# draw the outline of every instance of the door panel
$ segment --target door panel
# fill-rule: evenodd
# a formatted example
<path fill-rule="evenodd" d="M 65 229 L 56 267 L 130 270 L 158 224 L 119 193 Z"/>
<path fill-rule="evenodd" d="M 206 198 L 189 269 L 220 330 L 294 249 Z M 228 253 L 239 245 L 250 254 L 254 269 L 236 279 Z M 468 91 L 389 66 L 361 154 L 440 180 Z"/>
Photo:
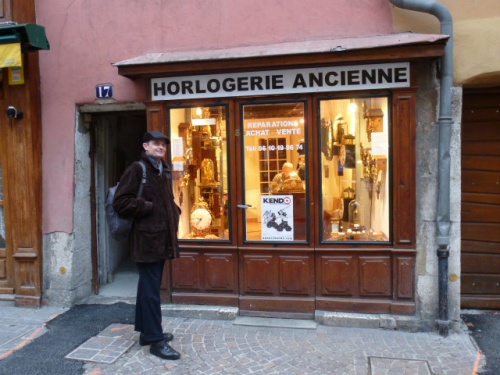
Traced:
<path fill-rule="evenodd" d="M 462 247 L 467 249 L 467 253 L 471 253 L 500 254 L 500 247 L 497 243 L 492 241 L 490 242 L 479 241 L 475 241 L 467 240 L 462 237 Z"/>
<path fill-rule="evenodd" d="M 500 254 L 472 254 L 466 253 L 462 255 L 462 267 L 466 269 L 471 273 L 482 274 L 493 274 L 497 273 L 500 268 Z"/>
<path fill-rule="evenodd" d="M 306 256 L 280 256 L 279 263 L 280 268 L 279 273 L 280 277 L 279 290 L 280 294 L 285 295 L 308 295 L 315 290 L 310 287 L 314 285 L 311 279 L 313 275 L 312 263 L 310 258 Z"/>
<path fill-rule="evenodd" d="M 360 263 L 360 296 L 367 296 L 388 297 L 392 295 L 391 284 L 391 262 L 390 257 L 376 257 L 363 256 L 359 257 Z"/>
<path fill-rule="evenodd" d="M 324 296 L 339 296 L 350 297 L 354 295 L 357 289 L 358 281 L 357 268 L 354 256 L 322 256 L 318 258 L 320 263 L 318 275 L 320 290 L 320 294 Z"/>
<path fill-rule="evenodd" d="M 238 205 L 242 219 L 239 227 L 242 234 L 239 239 L 240 272 L 240 311 L 242 315 L 313 318 L 315 309 L 314 296 L 315 288 L 313 251 L 305 245 L 311 236 L 311 229 L 308 206 L 309 196 L 307 166 L 311 164 L 310 155 L 306 150 L 307 138 L 307 114 L 305 101 L 284 101 L 282 102 L 241 104 L 241 136 L 242 171 L 237 175 L 241 190 Z"/>
<path fill-rule="evenodd" d="M 246 253 L 241 255 L 243 261 L 240 269 L 241 281 L 239 306 L 241 315 L 278 317 L 313 318 L 315 309 L 314 294 L 314 255 L 284 255 L 279 253 L 253 254 Z"/>
<path fill-rule="evenodd" d="M 15 105 L 23 108 L 24 117 L 13 121 L 4 117 L 0 122 L 0 160 L 2 171 L 2 195 L 0 209 L 5 220 L 4 224 L 0 224 L 4 245 L 0 245 L 4 250 L 0 257 L 5 263 L 6 278 L 0 281 L 0 293 L 15 294 L 14 299 L 16 306 L 39 307 L 42 299 L 42 264 L 43 258 L 42 229 L 42 190 L 41 147 L 42 143 L 40 114 L 39 95 L 35 85 L 39 80 L 37 57 L 30 54 L 25 54 L 25 84 L 12 86 L 4 84 L 0 94 L 0 103 L 18 103 Z M 17 16 L 21 17 L 29 7 L 19 6 Z M 26 20 L 33 18 L 29 15 Z"/>
<path fill-rule="evenodd" d="M 276 258 L 270 255 L 243 255 L 243 273 L 241 291 L 246 294 L 248 293 L 267 294 L 273 294 L 274 288 L 276 284 L 275 278 L 277 274 L 276 269 Z"/>
<path fill-rule="evenodd" d="M 490 89 L 481 91 L 464 90 L 462 125 L 462 206 L 461 229 L 461 265 L 462 269 L 461 286 L 461 304 L 463 308 L 480 308 L 495 309 L 500 308 L 500 189 L 498 183 L 500 176 L 500 89 Z"/>
<path fill-rule="evenodd" d="M 491 222 L 496 223 L 500 223 L 500 206 L 493 206 L 488 204 L 480 203 L 472 203 L 464 202 L 462 205 L 462 220 L 466 222 L 474 220 L 477 222 L 484 222 L 486 223 Z"/>
<path fill-rule="evenodd" d="M 308 295 L 314 292 L 314 265 L 312 255 L 285 255 L 274 253 L 276 254 L 246 254 L 242 255 L 243 261 L 241 287 L 241 291 L 246 294 L 251 294 L 296 295 Z"/>
<path fill-rule="evenodd" d="M 414 285 L 415 275 L 415 257 L 400 255 L 395 258 L 395 283 L 394 283 L 396 290 L 395 295 L 396 299 L 410 301 L 413 299 L 415 289 Z"/>
<path fill-rule="evenodd" d="M 472 275 L 468 274 L 462 276 L 462 286 L 461 290 L 462 294 L 472 294 L 480 296 L 483 295 L 493 295 L 498 293 L 498 286 L 500 283 L 500 275 Z"/>

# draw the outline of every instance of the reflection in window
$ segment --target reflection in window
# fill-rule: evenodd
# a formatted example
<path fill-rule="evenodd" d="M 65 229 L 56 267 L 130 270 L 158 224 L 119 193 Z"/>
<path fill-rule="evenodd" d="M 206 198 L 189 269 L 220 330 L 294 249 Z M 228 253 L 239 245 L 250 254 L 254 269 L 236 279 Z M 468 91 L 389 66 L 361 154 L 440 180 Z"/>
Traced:
<path fill-rule="evenodd" d="M 389 204 L 390 200 L 388 187 L 389 175 L 389 137 L 388 102 L 387 98 L 365 98 L 359 99 L 322 100 L 320 109 L 321 127 L 322 169 L 321 171 L 323 203 L 323 241 L 389 241 Z"/>
<path fill-rule="evenodd" d="M 228 213 L 228 192 L 226 126 L 226 107 L 205 107 L 174 109 L 170 110 L 171 159 L 174 173 L 174 196 L 183 213 L 179 228 L 179 238 L 184 239 L 223 240 L 229 239 Z"/>
<path fill-rule="evenodd" d="M 286 150 L 286 138 L 261 138 L 259 141 L 259 157 L 260 173 L 261 193 L 269 193 L 271 186 L 273 177 L 281 171 L 281 166 L 287 161 Z"/>

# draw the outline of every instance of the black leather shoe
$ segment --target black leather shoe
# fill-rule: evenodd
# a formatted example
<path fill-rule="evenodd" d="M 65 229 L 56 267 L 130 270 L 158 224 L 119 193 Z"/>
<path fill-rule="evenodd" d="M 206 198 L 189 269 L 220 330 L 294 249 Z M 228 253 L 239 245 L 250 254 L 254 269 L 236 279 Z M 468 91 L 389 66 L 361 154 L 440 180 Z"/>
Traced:
<path fill-rule="evenodd" d="M 143 337 L 143 336 L 144 335 L 140 334 L 139 342 L 140 346 L 144 346 L 153 344 L 153 342 L 146 341 Z M 173 340 L 174 338 L 173 334 L 169 333 L 165 333 L 163 334 L 164 340 L 165 342 L 169 342 Z"/>
<path fill-rule="evenodd" d="M 163 359 L 172 360 L 177 360 L 181 357 L 180 353 L 175 350 L 171 347 L 170 347 L 166 341 L 162 341 L 151 344 L 150 351 L 151 354 Z"/>

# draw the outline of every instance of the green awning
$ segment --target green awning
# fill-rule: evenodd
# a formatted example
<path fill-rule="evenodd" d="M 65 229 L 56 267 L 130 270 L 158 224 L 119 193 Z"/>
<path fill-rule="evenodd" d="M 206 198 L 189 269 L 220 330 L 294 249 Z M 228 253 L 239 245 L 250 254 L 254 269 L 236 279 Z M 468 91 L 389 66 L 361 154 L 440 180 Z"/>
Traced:
<path fill-rule="evenodd" d="M 22 49 L 23 51 L 50 50 L 50 45 L 45 33 L 45 28 L 36 24 L 23 24 L 9 23 L 4 25 L 0 25 L 0 44 L 21 43 Z"/>

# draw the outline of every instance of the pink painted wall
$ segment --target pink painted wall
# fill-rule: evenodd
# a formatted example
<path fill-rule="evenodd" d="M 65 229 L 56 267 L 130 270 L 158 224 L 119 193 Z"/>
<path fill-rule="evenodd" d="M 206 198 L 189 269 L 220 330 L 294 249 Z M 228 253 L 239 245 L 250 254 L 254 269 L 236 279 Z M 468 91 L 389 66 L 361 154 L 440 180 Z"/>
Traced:
<path fill-rule="evenodd" d="M 145 99 L 145 81 L 132 81 L 118 75 L 113 63 L 150 52 L 211 49 L 292 41 L 387 34 L 392 32 L 391 6 L 388 0 L 136 0 L 75 0 L 71 1 L 41 0 L 37 2 L 37 23 L 45 26 L 52 50 L 40 52 L 43 138 L 43 233 L 60 231 L 69 233 L 73 231 L 74 162 L 75 104 L 94 102 L 95 84 L 111 82 L 114 86 L 114 96 L 117 102 L 140 101 Z"/>

